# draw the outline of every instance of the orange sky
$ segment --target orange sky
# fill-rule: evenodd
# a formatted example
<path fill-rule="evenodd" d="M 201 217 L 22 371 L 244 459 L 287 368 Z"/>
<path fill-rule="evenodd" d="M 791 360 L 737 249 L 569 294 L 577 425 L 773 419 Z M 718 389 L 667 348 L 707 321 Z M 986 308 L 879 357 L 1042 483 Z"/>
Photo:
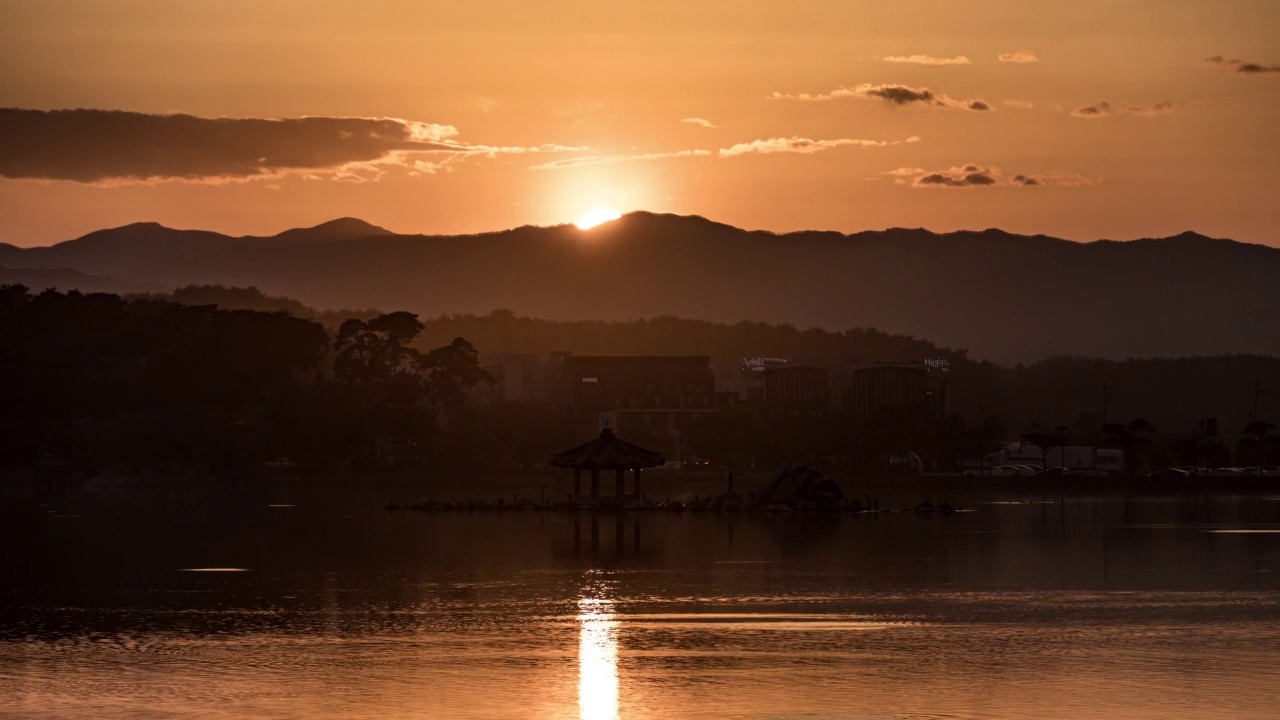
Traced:
<path fill-rule="evenodd" d="M 0 195 L 0 242 L 48 245 L 98 228 L 142 220 L 242 234 L 266 234 L 350 214 L 401 232 L 451 233 L 568 222 L 597 207 L 698 214 L 746 228 L 859 230 L 904 226 L 945 230 L 994 227 L 1084 240 L 1168 235 L 1187 230 L 1279 246 L 1280 5 L 1269 0 L 1206 3 L 1202 0 L 1028 2 L 1024 0 L 788 0 L 486 2 L 211 0 L 158 1 L 0 0 L 0 108 Z M 76 108 L 129 111 L 129 115 L 25 112 Z"/>

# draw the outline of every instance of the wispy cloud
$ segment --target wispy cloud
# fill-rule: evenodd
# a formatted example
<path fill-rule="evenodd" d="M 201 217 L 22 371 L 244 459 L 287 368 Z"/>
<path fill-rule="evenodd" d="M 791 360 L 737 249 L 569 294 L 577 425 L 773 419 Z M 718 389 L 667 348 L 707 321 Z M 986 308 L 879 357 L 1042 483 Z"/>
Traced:
<path fill-rule="evenodd" d="M 1039 62 L 1039 58 L 1034 53 L 1026 51 L 1015 51 L 1017 52 L 1002 53 L 997 56 L 998 61 L 1009 63 L 1034 63 Z"/>
<path fill-rule="evenodd" d="M 553 170 L 598 165 L 695 157 L 715 157 L 726 158 L 752 154 L 812 154 L 839 147 L 879 148 L 919 142 L 919 136 L 912 136 L 902 140 L 874 140 L 849 138 L 813 139 L 794 136 L 759 139 L 722 148 L 715 152 L 703 149 L 693 149 L 659 152 L 607 155 L 592 155 L 560 159 L 532 166 L 530 170 Z"/>
<path fill-rule="evenodd" d="M 1066 173 L 1057 171 L 1035 174 L 1018 174 L 1006 180 L 999 167 L 968 164 L 943 170 L 932 171 L 919 168 L 900 168 L 884 173 L 896 179 L 894 183 L 919 188 L 965 188 L 1012 187 L 1082 187 L 1102 184 L 1100 180 L 1073 173 Z"/>
<path fill-rule="evenodd" d="M 802 93 L 794 94 L 773 93 L 769 98 L 775 100 L 791 100 L 805 102 L 823 102 L 849 98 L 868 99 L 877 99 L 896 106 L 915 105 L 941 107 L 974 111 L 989 111 L 993 108 L 985 101 L 980 99 L 968 100 L 959 100 L 923 87 L 917 88 L 899 84 L 861 84 L 854 87 L 841 87 L 825 93 L 813 94 Z"/>
<path fill-rule="evenodd" d="M 972 63 L 967 57 L 961 55 L 950 57 L 937 57 L 925 55 L 911 55 L 909 56 L 888 56 L 877 58 L 883 62 L 930 65 L 967 65 Z"/>
<path fill-rule="evenodd" d="M 1102 185 L 1103 181 L 1098 178 L 1093 178 L 1076 173 L 1071 173 L 1056 171 L 1044 173 L 1027 175 L 1022 173 L 1011 177 L 1009 184 L 1014 186 L 1031 187 L 1041 186 L 1054 187 L 1089 187 Z"/>
<path fill-rule="evenodd" d="M 446 160 L 514 154 L 580 151 L 584 148 L 557 145 L 521 146 L 476 145 L 458 140 L 459 130 L 451 125 L 392 118 L 337 117 L 259 118 L 211 118 L 86 109 L 47 111 L 10 108 L 0 110 L 0 169 L 0 177 L 105 184 L 172 181 L 218 183 L 277 177 L 292 173 L 352 182 L 376 181 L 388 166 L 398 165 L 419 172 L 435 172 L 447 165 Z M 414 164 L 425 158 L 431 158 L 420 167 Z"/>
<path fill-rule="evenodd" d="M 846 138 L 817 140 L 799 137 L 761 139 L 745 143 L 740 143 L 728 148 L 720 149 L 718 153 L 720 157 L 731 157 L 754 153 L 759 154 L 790 153 L 810 154 L 833 148 L 843 147 L 876 148 L 919 142 L 920 138 L 913 136 L 903 140 L 882 141 Z"/>
<path fill-rule="evenodd" d="M 1147 106 L 1128 106 L 1116 109 L 1107 101 L 1097 103 L 1077 108 L 1069 114 L 1073 117 L 1087 119 L 1100 119 L 1110 117 L 1113 113 L 1151 118 L 1174 113 L 1179 105 L 1184 103 L 1175 103 L 1171 101 L 1166 101 Z"/>
<path fill-rule="evenodd" d="M 1125 114 L 1133 115 L 1143 117 L 1155 117 L 1174 113 L 1176 109 L 1175 103 L 1167 101 L 1148 106 L 1132 106 L 1124 108 L 1121 112 Z"/>
<path fill-rule="evenodd" d="M 585 166 L 656 160 L 689 157 L 703 157 L 712 155 L 710 150 L 696 149 L 675 151 L 632 154 L 623 154 L 602 156 L 596 155 L 561 159 L 537 165 L 531 166 L 529 170 L 554 170 Z"/>
<path fill-rule="evenodd" d="M 995 185 L 999 182 L 993 169 L 975 165 L 966 165 L 959 168 L 953 168 L 948 171 L 927 172 L 914 178 L 911 184 L 916 187 L 983 187 Z"/>
<path fill-rule="evenodd" d="M 1104 101 L 1095 104 L 1077 108 L 1070 113 L 1072 117 L 1088 119 L 1099 119 L 1111 116 L 1111 105 Z"/>
<path fill-rule="evenodd" d="M 1228 59 L 1222 56 L 1215 56 L 1206 59 L 1206 62 L 1232 69 L 1236 72 L 1248 74 L 1280 73 L 1280 64 L 1265 64 L 1254 62 L 1248 62 L 1237 59 Z"/>
<path fill-rule="evenodd" d="M 1034 109 L 1034 104 L 1029 101 L 1014 99 L 1006 99 L 1001 102 L 1004 106 L 1015 109 Z"/>
<path fill-rule="evenodd" d="M 710 129 L 717 129 L 722 127 L 711 122 L 711 121 L 698 117 L 687 117 L 689 118 L 684 118 L 679 122 L 691 124 Z"/>

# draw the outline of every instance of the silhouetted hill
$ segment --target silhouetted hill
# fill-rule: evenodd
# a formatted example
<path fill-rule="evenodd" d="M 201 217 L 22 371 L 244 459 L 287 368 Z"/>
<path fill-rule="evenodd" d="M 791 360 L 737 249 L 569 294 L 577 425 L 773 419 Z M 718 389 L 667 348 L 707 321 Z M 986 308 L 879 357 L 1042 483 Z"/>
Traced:
<path fill-rule="evenodd" d="M 163 289 L 159 285 L 129 282 L 110 278 L 88 275 L 72 269 L 16 268 L 0 267 L 0 285 L 14 284 L 23 285 L 37 292 L 47 289 L 57 289 L 65 292 L 75 290 L 85 293 L 106 293 L 119 294 L 138 293 Z"/>
<path fill-rule="evenodd" d="M 929 338 L 940 345 L 969 348 L 974 357 L 1021 362 L 1063 353 L 1109 357 L 1251 353 L 1280 354 L 1280 250 L 1186 233 L 1171 238 L 1077 243 L 1044 236 L 1021 236 L 994 229 L 941 234 L 902 228 L 851 234 L 812 231 L 783 234 L 742 230 L 698 217 L 635 213 L 585 232 L 572 226 L 530 227 L 466 236 L 405 236 L 349 218 L 271 237 L 230 237 L 209 232 L 173 230 L 149 223 L 101 231 L 48 248 L 0 248 L 0 264 L 12 267 L 71 266 L 83 272 L 175 287 L 190 284 L 251 285 L 319 307 L 397 307 L 423 313 L 486 313 L 498 307 L 549 319 L 621 319 L 673 315 L 730 323 L 745 320 L 831 328 L 868 327 Z"/>
<path fill-rule="evenodd" d="M 389 231 L 356 218 L 345 217 L 330 221 L 308 228 L 300 228 L 287 230 L 272 237 L 275 239 L 302 242 L 319 242 L 389 235 L 394 234 Z"/>

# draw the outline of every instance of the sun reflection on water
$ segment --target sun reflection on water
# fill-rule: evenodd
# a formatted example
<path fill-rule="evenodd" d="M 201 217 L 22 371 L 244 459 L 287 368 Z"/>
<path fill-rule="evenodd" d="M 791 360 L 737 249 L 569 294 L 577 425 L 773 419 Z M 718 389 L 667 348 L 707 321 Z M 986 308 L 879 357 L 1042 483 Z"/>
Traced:
<path fill-rule="evenodd" d="M 579 654 L 579 707 L 581 720 L 619 720 L 619 682 L 617 668 L 617 625 L 612 601 L 601 598 L 583 598 L 578 601 L 580 631 Z"/>

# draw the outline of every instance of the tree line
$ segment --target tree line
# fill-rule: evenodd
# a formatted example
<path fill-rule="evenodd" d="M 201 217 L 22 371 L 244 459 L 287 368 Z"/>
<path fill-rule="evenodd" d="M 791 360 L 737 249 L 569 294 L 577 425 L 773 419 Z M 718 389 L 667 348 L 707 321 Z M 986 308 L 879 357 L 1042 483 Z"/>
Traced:
<path fill-rule="evenodd" d="M 422 465 L 437 452 L 451 413 L 457 413 L 469 388 L 487 379 L 474 348 L 462 337 L 426 352 L 412 346 L 424 327 L 414 314 L 399 312 L 347 319 L 336 329 L 281 311 L 231 310 L 151 298 L 49 291 L 33 294 L 21 285 L 0 286 L 0 458 L 9 465 L 57 464 L 92 473 L 106 469 L 176 478 L 256 472 L 272 464 L 313 470 Z"/>
<path fill-rule="evenodd" d="M 1126 449 L 1133 472 L 1170 465 L 1280 464 L 1274 426 L 1250 411 L 1255 385 L 1280 390 L 1280 358 L 1247 356 L 1112 361 L 1064 356 L 1012 367 L 971 360 L 965 351 L 940 348 L 924 340 L 862 328 L 839 332 L 760 323 L 719 324 L 669 317 L 623 322 L 550 322 L 506 312 L 421 318 L 410 313 L 372 310 L 319 311 L 251 288 L 187 287 L 168 295 L 129 296 L 44 292 L 6 285 L 0 301 L 0 462 L 21 465 L 66 458 L 89 471 L 109 467 L 170 474 L 243 472 L 282 459 L 305 470 L 438 467 L 491 469 L 543 467 L 548 456 L 583 439 L 571 416 L 554 406 L 531 403 L 472 404 L 467 393 L 488 380 L 479 353 L 571 351 L 580 354 L 707 354 L 721 368 L 747 355 L 774 355 L 816 365 L 834 365 L 856 356 L 867 362 L 935 358 L 949 361 L 947 410 L 939 415 L 925 408 L 883 408 L 859 428 L 843 415 L 774 417 L 744 408 L 704 416 L 686 432 L 687 452 L 738 466 L 770 467 L 780 461 L 812 461 L 835 469 L 866 472 L 896 469 L 893 460 L 914 452 L 928 468 L 954 469 L 959 459 L 992 451 L 1001 441 L 1020 439 L 1040 445 L 1095 445 Z M 1207 417 L 1217 418 L 1220 435 L 1202 430 Z"/>

